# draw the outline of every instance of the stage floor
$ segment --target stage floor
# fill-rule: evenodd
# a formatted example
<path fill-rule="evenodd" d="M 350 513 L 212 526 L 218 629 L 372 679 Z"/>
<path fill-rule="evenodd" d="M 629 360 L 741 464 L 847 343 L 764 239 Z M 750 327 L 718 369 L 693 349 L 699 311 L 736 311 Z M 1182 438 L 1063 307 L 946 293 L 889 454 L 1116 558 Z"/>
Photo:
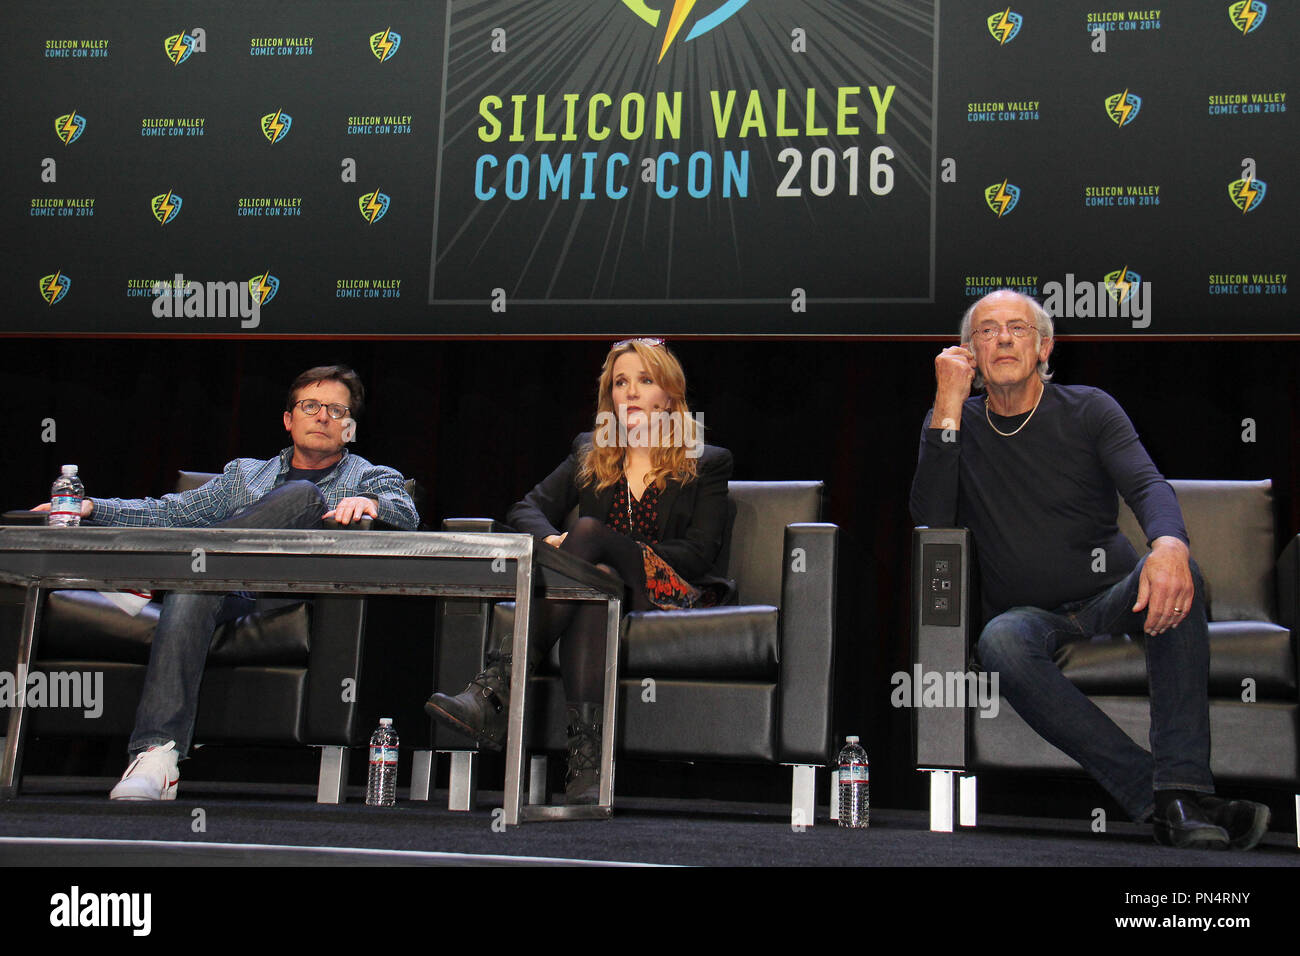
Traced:
<path fill-rule="evenodd" d="M 984 816 L 977 827 L 950 834 L 931 833 L 922 811 L 875 809 L 867 830 L 840 829 L 820 811 L 816 826 L 795 830 L 785 809 L 774 805 L 631 798 L 618 800 L 611 821 L 538 822 L 505 829 L 499 824 L 499 795 L 483 791 L 472 814 L 447 811 L 445 791 L 428 804 L 400 798 L 395 808 L 366 808 L 358 790 L 341 806 L 316 804 L 310 787 L 198 783 L 183 784 L 180 800 L 155 804 L 111 802 L 106 796 L 114 781 L 106 778 L 28 778 L 19 799 L 0 804 L 0 864 L 10 866 L 467 866 L 627 866 L 1150 867 L 1300 867 L 1294 833 L 1274 831 L 1251 853 L 1173 850 L 1155 845 L 1146 826 L 1111 821 L 1104 833 L 1093 833 L 1087 821 Z"/>

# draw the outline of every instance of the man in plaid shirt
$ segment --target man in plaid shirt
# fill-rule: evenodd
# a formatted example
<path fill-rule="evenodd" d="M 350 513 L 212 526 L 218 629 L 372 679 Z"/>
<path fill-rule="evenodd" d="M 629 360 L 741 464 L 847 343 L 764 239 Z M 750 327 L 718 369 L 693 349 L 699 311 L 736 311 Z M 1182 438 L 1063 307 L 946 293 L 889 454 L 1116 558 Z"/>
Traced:
<path fill-rule="evenodd" d="M 364 399 L 364 388 L 355 372 L 340 365 L 305 370 L 291 385 L 282 419 L 293 444 L 269 461 L 243 458 L 228 462 L 222 474 L 197 489 L 156 499 L 85 498 L 82 517 L 95 524 L 134 527 L 249 527 L 291 529 L 319 527 L 323 519 L 332 518 L 345 525 L 368 516 L 404 530 L 414 530 L 420 520 L 400 473 L 391 468 L 374 465 L 344 448 L 352 439 Z M 128 748 L 133 760 L 110 795 L 115 800 L 174 800 L 179 779 L 176 763 L 187 755 L 196 718 L 198 694 L 211 639 L 218 625 L 250 613 L 254 602 L 248 593 L 172 592 L 166 595 L 153 639 L 145 685 Z"/>

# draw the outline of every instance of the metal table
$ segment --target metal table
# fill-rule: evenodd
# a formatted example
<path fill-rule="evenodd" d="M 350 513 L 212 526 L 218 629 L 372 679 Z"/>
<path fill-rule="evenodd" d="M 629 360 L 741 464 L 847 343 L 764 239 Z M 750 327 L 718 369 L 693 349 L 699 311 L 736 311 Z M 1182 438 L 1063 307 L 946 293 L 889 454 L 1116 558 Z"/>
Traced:
<path fill-rule="evenodd" d="M 600 791 L 598 805 L 570 807 L 523 805 L 527 668 L 513 668 L 506 757 L 505 822 L 511 826 L 528 819 L 608 818 L 612 808 L 619 631 L 623 586 L 618 579 L 527 534 L 406 532 L 326 530 L 56 528 L 0 527 L 0 581 L 27 589 L 15 673 L 28 673 L 36 650 L 42 592 L 49 589 L 269 591 L 338 594 L 376 594 L 513 599 L 516 603 L 512 659 L 527 661 L 533 597 L 563 600 L 602 601 L 607 604 L 607 639 Z M 29 717 L 22 694 L 10 713 L 0 773 L 0 799 L 14 798 Z"/>

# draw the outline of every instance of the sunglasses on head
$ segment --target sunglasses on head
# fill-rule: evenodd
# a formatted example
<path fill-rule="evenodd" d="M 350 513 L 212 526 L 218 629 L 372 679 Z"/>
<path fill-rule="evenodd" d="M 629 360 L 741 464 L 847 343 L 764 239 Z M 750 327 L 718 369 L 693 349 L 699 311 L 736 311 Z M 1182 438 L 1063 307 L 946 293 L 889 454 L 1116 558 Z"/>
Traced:
<path fill-rule="evenodd" d="M 611 346 L 611 351 L 618 350 L 634 344 L 640 344 L 650 348 L 660 347 L 665 344 L 663 338 L 643 337 L 636 337 L 618 341 Z"/>

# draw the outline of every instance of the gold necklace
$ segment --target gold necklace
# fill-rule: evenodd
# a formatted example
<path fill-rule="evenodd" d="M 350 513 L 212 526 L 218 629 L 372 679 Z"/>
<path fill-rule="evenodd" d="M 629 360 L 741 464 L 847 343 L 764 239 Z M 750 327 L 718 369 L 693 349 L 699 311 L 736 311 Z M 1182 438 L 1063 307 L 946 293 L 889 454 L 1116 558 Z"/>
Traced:
<path fill-rule="evenodd" d="M 985 404 L 986 419 L 992 429 L 1001 436 L 1006 437 L 1011 437 L 1017 434 L 1029 423 L 1037 409 L 1045 392 L 1045 385 L 1040 384 L 1040 394 L 1035 403 L 1028 416 L 1022 424 L 1013 431 L 1005 433 L 1000 431 L 992 422 L 989 410 L 989 399 L 987 394 Z"/>

